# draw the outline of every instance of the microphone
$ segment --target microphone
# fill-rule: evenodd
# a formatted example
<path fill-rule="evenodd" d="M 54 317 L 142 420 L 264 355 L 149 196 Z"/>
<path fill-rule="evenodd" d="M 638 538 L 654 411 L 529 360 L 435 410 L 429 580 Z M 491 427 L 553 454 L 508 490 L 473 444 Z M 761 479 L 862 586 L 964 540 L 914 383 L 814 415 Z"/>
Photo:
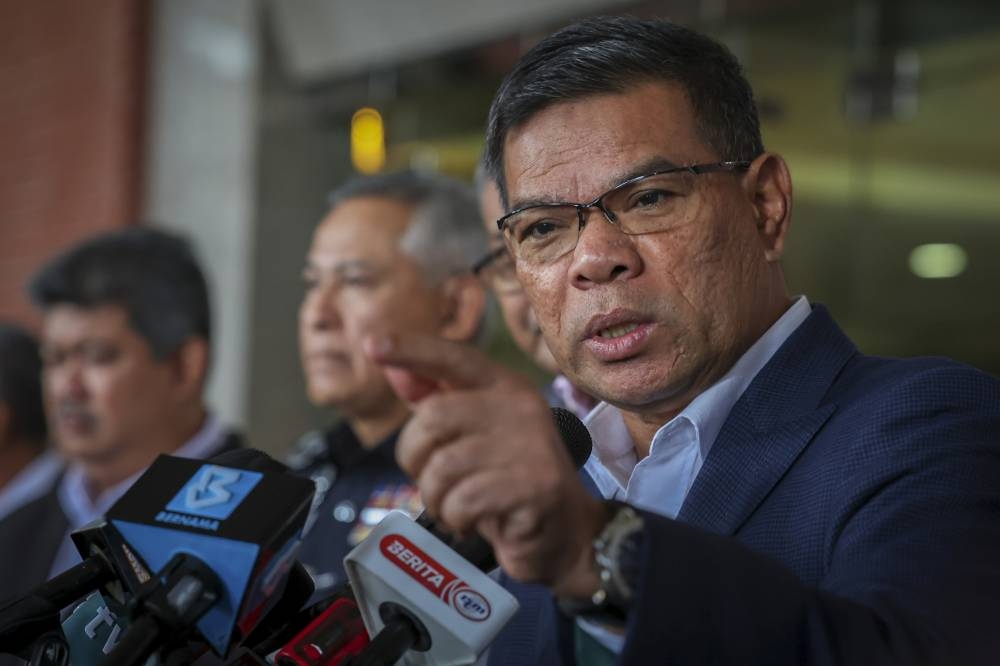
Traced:
<path fill-rule="evenodd" d="M 280 666 L 305 666 L 345 664 L 369 644 L 369 638 L 357 603 L 349 588 L 345 588 L 344 592 L 335 596 L 324 610 L 275 655 L 275 665 Z"/>
<path fill-rule="evenodd" d="M 348 554 L 345 563 L 352 585 L 357 589 L 366 626 L 373 635 L 369 646 L 349 663 L 353 666 L 394 665 L 410 649 L 425 653 L 419 664 L 473 664 L 516 611 L 517 603 L 512 596 L 482 572 L 495 569 L 496 563 L 490 544 L 478 534 L 459 539 L 447 534 L 425 512 L 413 523 L 401 514 L 392 514 L 376 527 L 365 541 Z M 591 455 L 592 443 L 589 431 L 571 411 L 554 407 L 552 411 L 561 436 L 576 467 L 581 467 Z"/>
<path fill-rule="evenodd" d="M 33 591 L 19 598 L 10 600 L 0 607 L 0 644 L 6 652 L 28 658 L 34 643 L 40 636 L 60 629 L 60 613 L 63 608 L 100 586 L 115 579 L 115 572 L 110 562 L 102 554 L 93 554 L 80 563 L 38 587 Z"/>
<path fill-rule="evenodd" d="M 348 664 L 369 644 L 368 634 L 358 620 L 358 598 L 365 600 L 365 594 L 354 595 L 348 585 L 339 594 L 305 611 L 293 625 L 304 628 L 286 643 L 275 655 L 275 663 L 279 665 L 310 666 Z M 451 558 L 460 557 L 486 572 L 497 568 L 490 543 L 477 534 L 462 538 L 458 538 L 437 526 L 434 520 L 424 511 L 415 523 L 424 535 L 428 532 L 438 540 L 437 548 L 452 551 Z M 576 416 L 565 409 L 553 408 L 552 413 L 561 436 L 575 466 L 579 468 L 587 461 L 592 447 L 589 432 Z M 256 645 L 256 654 L 268 654 L 275 648 L 273 642 Z M 400 519 L 414 527 L 413 522 L 399 514 L 392 514 L 393 520 Z M 398 621 L 391 624 L 389 631 L 398 633 Z M 386 640 L 386 634 L 380 632 L 381 640 Z"/>
<path fill-rule="evenodd" d="M 487 573 L 498 567 L 491 545 L 476 532 L 463 538 L 454 535 L 439 527 L 431 516 L 425 510 L 415 521 L 463 558 Z M 552 407 L 551 411 L 562 441 L 576 469 L 581 469 L 591 455 L 592 449 L 592 440 L 589 432 L 582 422 L 573 412 L 561 407 Z"/>
<path fill-rule="evenodd" d="M 326 606 L 325 602 L 318 603 L 309 608 L 303 608 L 315 591 L 313 579 L 304 566 L 296 562 L 291 569 L 284 591 L 268 613 L 237 647 L 237 652 L 230 655 L 230 664 L 261 663 L 260 655 L 268 655 L 276 651 L 291 640 L 301 629 L 320 613 Z"/>
<path fill-rule="evenodd" d="M 303 576 L 311 589 L 308 573 L 293 564 L 314 490 L 313 482 L 287 473 L 287 468 L 261 452 L 240 449 L 204 462 L 161 455 L 103 518 L 71 534 L 85 561 L 25 596 L 0 607 L 0 649 L 26 657 L 40 637 L 60 634 L 60 610 L 95 590 L 99 592 L 85 602 L 87 609 L 72 622 L 72 615 L 62 626 L 65 642 L 87 654 L 101 622 L 114 625 L 101 648 L 98 663 L 137 663 L 157 649 L 179 646 L 195 632 L 220 656 L 257 626 L 267 613 L 284 600 L 290 569 L 301 586 Z M 80 620 L 88 614 L 103 618 L 95 625 Z M 305 603 L 306 596 L 293 603 L 298 607 Z M 89 663 L 74 657 L 74 664 Z"/>
<path fill-rule="evenodd" d="M 161 455 L 108 512 L 106 518 L 127 545 L 126 560 L 136 560 L 155 575 L 147 578 L 131 596 L 129 615 L 132 622 L 109 657 L 109 663 L 139 663 L 162 644 L 175 644 L 192 628 L 221 657 L 237 639 L 248 634 L 280 596 L 297 550 L 314 489 L 312 482 L 283 472 L 288 469 L 261 452 L 246 449 L 225 454 L 207 462 Z"/>

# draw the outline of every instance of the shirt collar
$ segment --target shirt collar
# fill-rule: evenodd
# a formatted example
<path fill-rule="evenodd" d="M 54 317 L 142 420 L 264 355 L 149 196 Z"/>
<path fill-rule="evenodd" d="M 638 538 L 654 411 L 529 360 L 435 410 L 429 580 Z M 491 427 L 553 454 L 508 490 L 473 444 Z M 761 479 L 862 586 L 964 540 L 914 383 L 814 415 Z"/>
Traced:
<path fill-rule="evenodd" d="M 552 391 L 562 404 L 579 418 L 583 418 L 598 404 L 596 400 L 582 391 L 575 387 L 565 375 L 560 374 L 555 377 L 551 384 Z"/>
<path fill-rule="evenodd" d="M 326 437 L 329 460 L 340 470 L 344 470 L 359 466 L 366 460 L 373 460 L 382 465 L 398 466 L 395 457 L 395 448 L 400 430 L 394 432 L 380 442 L 372 449 L 366 449 L 362 444 L 353 430 L 345 420 L 328 432 Z"/>
<path fill-rule="evenodd" d="M 779 319 L 754 343 L 723 377 L 693 400 L 678 416 L 684 416 L 692 422 L 698 432 L 703 459 L 708 453 L 732 408 L 755 377 L 798 326 L 808 318 L 811 309 L 806 296 L 799 296 Z M 656 447 L 658 438 L 665 425 L 654 437 L 652 446 Z"/>
<path fill-rule="evenodd" d="M 82 465 L 72 464 L 67 469 L 57 491 L 60 504 L 72 528 L 81 526 L 94 520 L 107 512 L 111 507 L 131 486 L 145 470 L 145 468 L 119 483 L 107 489 L 93 501 L 86 489 L 86 478 Z M 201 429 L 190 439 L 169 455 L 190 458 L 207 458 L 220 447 L 224 439 L 224 427 L 214 414 L 209 413 Z"/>
<path fill-rule="evenodd" d="M 680 428 L 693 427 L 696 433 L 703 461 L 706 456 L 734 405 L 755 377 L 787 339 L 810 314 L 811 308 L 806 296 L 799 296 L 780 318 L 751 346 L 722 378 L 695 398 L 685 409 L 658 429 L 653 438 L 650 449 L 650 456 L 668 446 L 672 435 Z M 628 433 L 621 410 L 602 401 L 588 416 L 585 423 L 592 435 L 594 448 L 587 467 L 602 466 L 624 487 L 637 461 L 633 443 Z M 613 495 L 614 483 L 604 475 L 592 475 L 605 496 Z M 605 485 L 612 493 L 605 493 Z"/>
<path fill-rule="evenodd" d="M 50 450 L 44 452 L 33 460 L 5 486 L 0 491 L 0 518 L 10 513 L 15 509 L 50 491 L 56 478 L 63 467 L 63 460 L 54 452 Z"/>

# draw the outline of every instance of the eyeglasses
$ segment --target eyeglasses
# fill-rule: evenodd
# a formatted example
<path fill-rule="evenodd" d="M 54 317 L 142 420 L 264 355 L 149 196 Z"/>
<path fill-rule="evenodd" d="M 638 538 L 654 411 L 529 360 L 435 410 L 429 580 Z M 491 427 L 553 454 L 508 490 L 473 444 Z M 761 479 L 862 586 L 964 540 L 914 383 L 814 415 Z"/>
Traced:
<path fill-rule="evenodd" d="M 515 258 L 530 264 L 539 265 L 554 261 L 574 249 L 585 225 L 587 209 L 598 208 L 608 222 L 616 226 L 625 234 L 636 235 L 666 230 L 687 215 L 695 188 L 695 177 L 703 173 L 740 171 L 749 168 L 749 161 L 730 161 L 710 164 L 703 164 L 665 169 L 628 179 L 586 204 L 561 202 L 525 206 L 506 214 L 496 222 Z"/>
<path fill-rule="evenodd" d="M 517 277 L 513 259 L 506 245 L 501 245 L 486 254 L 472 266 L 472 272 L 488 284 L 496 293 L 509 293 L 520 291 L 521 287 Z"/>

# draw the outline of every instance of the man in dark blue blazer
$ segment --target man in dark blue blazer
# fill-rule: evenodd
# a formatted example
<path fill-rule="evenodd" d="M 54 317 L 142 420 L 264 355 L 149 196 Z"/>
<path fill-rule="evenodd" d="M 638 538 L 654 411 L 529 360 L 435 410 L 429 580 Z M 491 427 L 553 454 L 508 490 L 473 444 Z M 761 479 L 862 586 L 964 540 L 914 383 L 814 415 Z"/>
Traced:
<path fill-rule="evenodd" d="M 783 158 L 763 148 L 752 92 L 732 54 L 698 33 L 663 22 L 603 17 L 577 23 L 538 43 L 506 77 L 491 108 L 486 155 L 508 211 L 498 222 L 552 354 L 571 382 L 604 401 L 587 418 L 596 449 L 585 469 L 602 502 L 577 477 L 548 419 L 546 404 L 528 383 L 467 348 L 410 335 L 368 340 L 368 352 L 386 366 L 397 391 L 416 406 L 396 450 L 401 466 L 416 479 L 428 511 L 453 530 L 478 530 L 490 543 L 522 603 L 522 614 L 491 649 L 494 664 L 552 663 L 559 635 L 564 660 L 584 664 L 996 664 L 1000 656 L 1000 479 L 1000 381 L 945 359 L 891 360 L 862 356 L 821 307 L 787 293 L 780 263 L 791 219 L 791 178 Z M 559 614 L 541 588 L 539 582 L 559 599 Z"/>

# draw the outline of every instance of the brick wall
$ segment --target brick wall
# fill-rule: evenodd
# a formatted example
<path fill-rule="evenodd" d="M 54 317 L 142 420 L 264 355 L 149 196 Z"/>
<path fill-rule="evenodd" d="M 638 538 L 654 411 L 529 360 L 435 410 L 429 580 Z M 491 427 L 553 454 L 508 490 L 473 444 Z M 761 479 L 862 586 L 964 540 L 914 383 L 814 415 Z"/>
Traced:
<path fill-rule="evenodd" d="M 140 0 L 0 0 L 0 318 L 14 319 L 34 327 L 38 320 L 24 294 L 24 285 L 32 273 L 52 255 L 88 234 L 133 223 L 138 208 L 143 79 L 146 67 L 145 25 L 147 4 Z"/>

